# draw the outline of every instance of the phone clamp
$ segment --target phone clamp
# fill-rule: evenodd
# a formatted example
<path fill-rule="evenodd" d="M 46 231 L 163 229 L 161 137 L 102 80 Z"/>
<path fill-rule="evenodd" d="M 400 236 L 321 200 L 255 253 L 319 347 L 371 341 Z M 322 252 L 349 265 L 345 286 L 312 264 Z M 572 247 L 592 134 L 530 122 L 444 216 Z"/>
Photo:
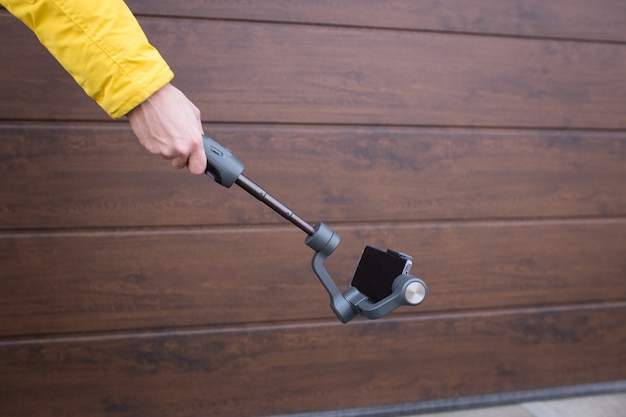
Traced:
<path fill-rule="evenodd" d="M 392 292 L 380 301 L 372 302 L 369 297 L 360 292 L 356 287 L 352 286 L 345 292 L 341 293 L 324 266 L 325 259 L 337 248 L 340 241 L 340 236 L 323 223 L 317 223 L 314 228 L 314 233 L 305 239 L 305 244 L 315 251 L 312 261 L 312 268 L 329 294 L 331 299 L 330 304 L 332 309 L 341 322 L 346 323 L 360 314 L 370 319 L 377 319 L 404 305 L 417 305 L 423 302 L 427 293 L 426 284 L 420 279 L 408 274 L 402 274 L 395 278 Z"/>

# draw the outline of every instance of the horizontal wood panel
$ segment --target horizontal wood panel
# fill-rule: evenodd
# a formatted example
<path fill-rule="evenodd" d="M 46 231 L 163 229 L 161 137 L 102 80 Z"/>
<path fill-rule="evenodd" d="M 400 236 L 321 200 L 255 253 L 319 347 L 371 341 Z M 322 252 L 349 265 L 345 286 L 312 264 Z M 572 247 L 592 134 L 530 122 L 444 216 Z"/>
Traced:
<path fill-rule="evenodd" d="M 326 324 L 231 329 L 227 332 L 198 330 L 168 333 L 85 337 L 0 343 L 0 399 L 4 413 L 13 416 L 169 416 L 257 416 L 374 406 L 588 383 L 625 379 L 626 375 L 623 347 L 626 343 L 626 306 L 618 304 L 574 309 L 527 310 L 463 315 L 428 316 L 420 319 L 402 319 L 344 325 Z"/>
<path fill-rule="evenodd" d="M 373 0 L 343 0 L 339 2 L 331 0 L 292 0 L 288 2 L 277 0 L 242 0 L 225 2 L 217 0 L 189 0 L 180 4 L 165 0 L 150 1 L 146 0 L 127 0 L 134 13 L 152 15 L 202 17 L 221 19 L 243 19 L 303 23 L 345 25 L 401 29 L 476 33 L 618 41 L 626 41 L 626 9 L 620 0 L 515 0 L 511 1 L 491 0 L 466 1 L 450 0 L 428 0 L 424 1 L 394 0 L 384 2 Z"/>
<path fill-rule="evenodd" d="M 441 219 L 463 219 L 622 216 L 626 214 L 626 138 L 625 132 L 563 131 L 531 131 L 463 129 L 363 128 L 354 127 L 206 125 L 205 131 L 233 150 L 236 156 L 246 164 L 246 174 L 310 222 L 338 222 L 407 221 Z M 285 224 L 284 220 L 237 187 L 225 190 L 204 176 L 196 177 L 172 169 L 170 165 L 143 150 L 125 123 L 91 125 L 23 124 L 0 125 L 0 229 L 19 229 L 135 226 Z"/>
<path fill-rule="evenodd" d="M 328 296 L 310 268 L 311 250 L 303 244 L 304 234 L 294 228 L 279 229 L 167 230 L 108 233 L 71 233 L 47 235 L 5 234 L 0 240 L 0 311 L 0 328 L 3 336 L 216 325 L 334 318 L 329 306 Z M 430 312 L 612 301 L 626 299 L 625 273 L 626 222 L 605 220 L 589 222 L 543 222 L 400 225 L 336 228 L 344 241 L 326 263 L 340 290 L 346 290 L 364 244 L 393 248 L 413 255 L 413 274 L 425 280 L 429 287 L 428 300 L 417 308 L 400 308 L 396 314 L 418 315 Z"/>
<path fill-rule="evenodd" d="M 626 87 L 624 71 L 626 64 L 626 45 L 551 41 L 345 28 L 186 19 L 143 18 L 142 23 L 149 37 L 177 73 L 176 83 L 199 107 L 206 122 L 313 123 L 353 124 L 613 128 L 626 128 Z M 2 54 L 15 68 L 0 72 L 0 82 L 7 92 L 0 97 L 0 113 L 4 119 L 101 119 L 107 116 L 87 103 L 81 91 L 69 87 L 70 82 L 50 59 L 41 59 L 46 53 L 40 48 L 33 48 L 34 37 L 20 23 L 8 16 L 0 16 L 0 36 L 14 40 L 3 46 Z"/>

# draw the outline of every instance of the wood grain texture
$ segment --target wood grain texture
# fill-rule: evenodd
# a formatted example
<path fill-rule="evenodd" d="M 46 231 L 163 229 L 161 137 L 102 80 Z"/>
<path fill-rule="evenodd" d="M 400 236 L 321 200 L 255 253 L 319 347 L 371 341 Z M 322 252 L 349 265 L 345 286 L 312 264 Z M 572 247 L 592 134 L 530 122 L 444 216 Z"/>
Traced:
<path fill-rule="evenodd" d="M 0 239 L 0 263 L 3 271 L 0 283 L 0 327 L 3 336 L 95 332 L 168 327 L 211 326 L 239 323 L 254 323 L 332 319 L 328 296 L 310 268 L 311 250 L 302 243 L 305 235 L 294 228 L 278 229 L 170 230 L 87 233 L 60 233 L 49 236 L 17 234 Z M 344 241 L 326 263 L 339 288 L 346 290 L 364 244 L 393 248 L 414 255 L 413 273 L 429 284 L 429 298 L 420 308 L 401 308 L 397 314 L 418 316 L 427 312 L 475 310 L 615 301 L 626 299 L 623 277 L 626 273 L 626 224 L 623 220 L 601 221 L 492 223 L 421 225 L 399 225 L 336 228 Z"/>
<path fill-rule="evenodd" d="M 199 106 L 205 120 L 213 122 L 417 125 L 598 128 L 622 129 L 626 127 L 626 86 L 623 69 L 626 65 L 626 45 L 568 42 L 345 28 L 186 19 L 143 18 L 142 23 L 148 35 L 176 72 L 176 84 Z M 101 119 L 106 116 L 92 105 L 88 105 L 85 97 L 49 59 L 42 59 L 46 52 L 33 46 L 33 37 L 20 23 L 7 16 L 1 16 L 0 36 L 15 40 L 3 46 L 2 55 L 17 64 L 14 70 L 0 72 L 0 85 L 6 86 L 7 94 L 0 96 L 0 113 L 4 119 Z"/>
<path fill-rule="evenodd" d="M 169 416 L 258 416 L 361 407 L 494 393 L 622 379 L 626 373 L 623 347 L 626 342 L 626 307 L 622 304 L 569 308 L 514 310 L 507 312 L 427 316 L 423 318 L 392 319 L 376 322 L 359 322 L 346 326 L 336 323 L 231 328 L 226 331 L 198 330 L 106 336 L 61 338 L 0 343 L 0 401 L 6 414 L 13 416 Z"/>
<path fill-rule="evenodd" d="M 141 149 L 125 122 L 111 123 L 22 24 L 0 9 L 0 50 L 0 233 L 0 411 L 10 417 L 71 416 L 260 416 L 386 405 L 626 379 L 626 285 L 626 72 L 626 7 L 618 0 L 407 1 L 195 0 L 180 2 L 129 0 L 146 32 L 177 74 L 175 83 L 201 108 L 206 131 L 231 149 L 246 165 L 246 173 L 308 221 L 325 220 L 344 238 L 326 265 L 341 289 L 346 289 L 364 243 L 393 248 L 414 255 L 413 272 L 429 284 L 429 297 L 420 308 L 402 308 L 385 319 L 340 325 L 331 313 L 327 295 L 309 267 L 312 253 L 303 243 L 303 234 L 240 190 L 226 190 L 207 179 L 177 172 Z"/>
<path fill-rule="evenodd" d="M 310 222 L 354 222 L 458 220 L 620 216 L 626 214 L 626 136 L 624 132 L 461 129 L 369 128 L 358 127 L 239 125 L 206 125 L 205 131 L 233 150 L 236 156 L 246 164 L 246 174 Z M 151 157 L 139 145 L 126 124 L 71 124 L 0 124 L 0 229 L 11 229 L 223 225 L 285 224 L 284 220 L 237 187 L 228 190 L 203 177 L 193 178 L 185 172 L 177 172 L 158 158 Z"/>
<path fill-rule="evenodd" d="M 503 2 L 498 0 L 459 1 L 455 0 L 429 0 L 416 2 L 409 0 L 389 0 L 384 2 L 373 0 L 344 0 L 340 2 L 329 0 L 316 1 L 298 0 L 285 1 L 277 0 L 242 0 L 225 2 L 217 0 L 190 0 L 180 4 L 162 0 L 151 1 L 143 0 L 129 0 L 128 3 L 135 13 L 151 15 L 201 17 L 217 19 L 237 19 L 382 28 L 523 36 L 568 38 L 610 41 L 626 41 L 626 8 L 621 0 L 543 0 L 516 0 Z"/>

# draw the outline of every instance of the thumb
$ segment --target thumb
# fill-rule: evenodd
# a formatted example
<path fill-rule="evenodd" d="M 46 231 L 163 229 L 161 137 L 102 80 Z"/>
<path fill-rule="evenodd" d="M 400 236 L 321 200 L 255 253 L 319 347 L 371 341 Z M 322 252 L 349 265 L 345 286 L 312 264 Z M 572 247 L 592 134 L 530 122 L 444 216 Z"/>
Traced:
<path fill-rule="evenodd" d="M 197 175 L 202 174 L 205 172 L 207 164 L 207 160 L 205 152 L 203 147 L 200 147 L 190 155 L 187 164 L 188 170 L 192 173 Z"/>

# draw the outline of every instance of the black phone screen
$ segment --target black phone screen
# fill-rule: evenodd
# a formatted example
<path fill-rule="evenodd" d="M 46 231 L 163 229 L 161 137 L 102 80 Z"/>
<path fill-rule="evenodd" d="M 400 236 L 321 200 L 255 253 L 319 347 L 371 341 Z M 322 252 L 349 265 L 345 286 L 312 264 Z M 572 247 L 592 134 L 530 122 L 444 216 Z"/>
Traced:
<path fill-rule="evenodd" d="M 378 302 L 388 296 L 392 293 L 392 288 L 395 278 L 405 272 L 405 268 L 410 258 L 401 255 L 397 253 L 382 250 L 368 245 L 365 247 L 352 280 L 352 286 L 356 287 L 359 291 L 374 302 Z"/>

